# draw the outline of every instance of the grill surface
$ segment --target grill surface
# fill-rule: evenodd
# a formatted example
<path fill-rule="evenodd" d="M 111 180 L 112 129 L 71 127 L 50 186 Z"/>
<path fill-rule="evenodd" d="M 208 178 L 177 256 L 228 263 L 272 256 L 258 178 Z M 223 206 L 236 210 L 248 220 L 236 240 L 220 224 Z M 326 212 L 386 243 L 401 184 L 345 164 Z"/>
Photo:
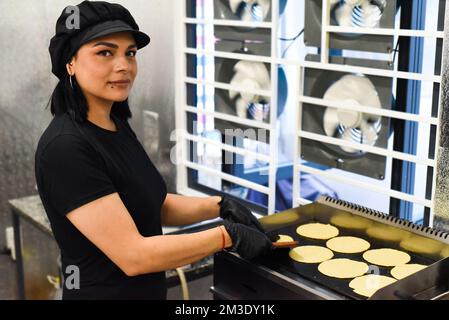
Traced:
<path fill-rule="evenodd" d="M 441 252 L 448 252 L 449 246 L 444 242 L 437 239 L 447 239 L 447 234 L 440 233 L 430 229 L 420 227 L 407 222 L 392 218 L 369 209 L 326 198 L 318 202 L 306 206 L 285 211 L 285 212 L 262 218 L 261 221 L 270 234 L 283 234 L 291 236 L 294 240 L 298 240 L 300 246 L 311 245 L 326 247 L 326 240 L 316 240 L 303 237 L 296 233 L 296 228 L 300 225 L 311 223 L 321 223 L 334 225 L 331 220 L 338 215 L 345 215 L 350 223 L 345 227 L 335 225 L 339 230 L 339 236 L 350 236 L 357 237 L 367 240 L 371 245 L 370 249 L 390 248 L 407 252 L 411 257 L 411 263 L 430 265 L 442 259 Z M 367 299 L 355 293 L 349 286 L 351 279 L 338 279 L 326 276 L 318 271 L 318 264 L 305 264 L 294 261 L 288 255 L 289 249 L 276 249 L 273 253 L 255 260 L 254 262 L 286 276 L 298 275 L 351 299 Z M 411 237 L 416 241 L 429 240 L 441 246 L 441 250 L 431 253 L 418 253 L 408 251 L 400 247 L 400 241 Z M 376 227 L 383 231 L 379 234 L 387 236 L 397 231 L 404 235 L 401 240 L 391 241 L 372 237 L 365 231 L 368 229 L 357 229 L 353 227 L 360 218 L 365 219 L 370 223 L 370 227 Z M 390 272 L 393 267 L 383 267 L 371 265 L 363 259 L 363 253 L 353 254 L 345 254 L 334 252 L 334 258 L 345 258 L 365 262 L 369 265 L 370 269 L 368 273 L 392 277 Z M 334 206 L 328 201 L 333 201 Z M 354 221 L 353 226 L 350 221 Z"/>

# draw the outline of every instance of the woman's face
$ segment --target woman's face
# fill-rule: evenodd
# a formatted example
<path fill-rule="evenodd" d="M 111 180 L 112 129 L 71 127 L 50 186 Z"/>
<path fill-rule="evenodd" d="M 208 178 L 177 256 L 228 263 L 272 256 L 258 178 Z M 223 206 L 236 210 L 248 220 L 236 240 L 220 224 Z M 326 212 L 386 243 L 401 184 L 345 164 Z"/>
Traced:
<path fill-rule="evenodd" d="M 130 32 L 116 33 L 92 40 L 80 47 L 73 59 L 71 69 L 77 81 L 88 101 L 92 99 L 113 102 L 119 102 L 127 99 L 137 73 L 137 63 L 136 59 L 137 47 L 134 38 Z"/>

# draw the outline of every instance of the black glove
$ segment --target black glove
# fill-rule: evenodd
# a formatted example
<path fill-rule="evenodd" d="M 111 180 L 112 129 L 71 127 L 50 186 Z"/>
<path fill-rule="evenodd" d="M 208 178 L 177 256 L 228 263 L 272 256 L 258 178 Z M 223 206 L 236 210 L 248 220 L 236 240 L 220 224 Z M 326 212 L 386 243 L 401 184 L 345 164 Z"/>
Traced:
<path fill-rule="evenodd" d="M 265 230 L 257 219 L 248 208 L 238 202 L 227 197 L 223 196 L 221 201 L 218 203 L 220 207 L 220 217 L 225 220 L 227 220 L 231 222 L 243 224 L 247 226 L 253 227 L 261 232 L 265 233 Z"/>
<path fill-rule="evenodd" d="M 236 252 L 243 258 L 247 259 L 251 259 L 257 256 L 269 253 L 273 248 L 272 242 L 270 240 L 265 234 L 253 228 L 239 223 L 235 223 L 224 220 L 223 222 L 226 230 L 229 234 L 232 240 L 232 247 L 228 250 Z"/>

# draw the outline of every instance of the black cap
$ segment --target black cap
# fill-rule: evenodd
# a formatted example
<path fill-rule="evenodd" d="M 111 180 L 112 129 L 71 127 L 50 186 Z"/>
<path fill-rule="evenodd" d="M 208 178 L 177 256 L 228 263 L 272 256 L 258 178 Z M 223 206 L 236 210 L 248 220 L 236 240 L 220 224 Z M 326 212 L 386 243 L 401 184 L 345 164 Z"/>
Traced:
<path fill-rule="evenodd" d="M 146 34 L 140 31 L 138 26 L 134 19 L 128 10 L 119 4 L 114 4 L 102 1 L 84 1 L 76 6 L 79 12 L 79 25 L 75 25 L 73 17 L 77 12 L 73 10 L 73 6 L 64 8 L 56 24 L 56 35 L 51 39 L 49 49 L 52 65 L 52 72 L 61 80 L 66 70 L 65 66 L 70 60 L 76 52 L 83 44 L 96 38 L 102 37 L 114 33 L 126 31 L 131 32 L 134 37 L 138 49 L 145 47 L 150 41 L 150 37 Z"/>

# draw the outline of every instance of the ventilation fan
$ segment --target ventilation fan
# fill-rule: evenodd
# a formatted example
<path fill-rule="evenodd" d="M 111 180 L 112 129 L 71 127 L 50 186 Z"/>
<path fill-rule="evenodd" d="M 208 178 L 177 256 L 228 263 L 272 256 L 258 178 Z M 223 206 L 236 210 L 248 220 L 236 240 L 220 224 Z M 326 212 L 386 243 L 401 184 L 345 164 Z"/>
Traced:
<path fill-rule="evenodd" d="M 258 22 L 269 21 L 271 20 L 271 0 L 220 0 L 214 2 L 215 14 L 216 19 L 237 20 Z M 279 11 L 281 15 L 285 8 L 287 0 L 281 0 L 279 3 Z"/>
<path fill-rule="evenodd" d="M 216 51 L 231 52 L 241 49 L 241 44 L 244 43 L 245 48 L 253 52 L 253 54 L 267 56 L 271 56 L 271 30 L 267 28 L 241 27 L 231 26 L 214 26 L 214 34 L 217 39 L 222 40 L 216 43 L 215 47 Z M 271 20 L 271 0 L 242 0 L 238 1 L 232 0 L 214 0 L 215 19 L 219 19 L 260 22 Z M 287 0 L 282 0 L 280 3 L 280 11 L 283 11 Z"/>
<path fill-rule="evenodd" d="M 271 0 L 228 0 L 230 9 L 231 9 L 232 13 L 239 17 L 243 21 L 256 21 L 260 22 L 266 20 L 267 17 L 270 10 Z"/>
<path fill-rule="evenodd" d="M 387 0 L 346 0 L 340 1 L 335 6 L 334 4 L 333 14 L 338 25 L 342 26 L 370 28 L 378 28 L 380 25 L 380 21 L 385 10 L 386 6 Z"/>
<path fill-rule="evenodd" d="M 396 0 L 330 0 L 331 20 L 331 25 L 336 25 L 348 27 L 377 28 L 394 28 L 395 16 L 397 9 Z M 385 53 L 389 53 L 393 48 L 393 43 L 394 39 L 392 36 L 370 35 L 343 33 L 330 33 L 330 48 L 335 49 L 344 49 Z M 308 14 L 305 15 L 305 27 L 304 40 L 307 46 L 321 47 L 322 0 L 307 0 L 305 3 L 305 10 Z"/>
<path fill-rule="evenodd" d="M 327 108 L 324 114 L 323 121 L 323 127 L 326 135 L 339 138 L 350 141 L 373 146 L 377 142 L 381 128 L 381 117 L 351 110 Z M 362 105 L 368 106 L 376 108 L 381 108 L 381 104 L 376 89 L 370 80 L 366 77 L 362 75 L 345 75 L 329 87 L 323 97 L 324 99 L 343 104 L 356 107 Z M 342 150 L 349 153 L 361 153 L 362 151 L 342 146 Z"/>
<path fill-rule="evenodd" d="M 392 79 L 381 77 L 354 74 L 307 68 L 305 72 L 304 85 L 304 95 L 328 100 L 350 106 L 368 106 L 374 108 L 390 108 L 392 104 Z M 329 107 L 322 107 L 315 105 L 303 104 L 302 127 L 304 131 L 371 146 L 386 148 L 390 134 L 389 122 L 388 118 L 356 111 Z M 362 151 L 356 147 L 339 146 L 303 138 L 301 144 L 302 158 L 313 163 L 333 167 L 378 179 L 384 179 L 385 174 L 386 158 L 381 156 Z M 390 68 L 386 62 L 357 59 L 344 59 L 340 57 L 331 57 L 331 63 L 348 63 L 360 66 L 382 68 Z M 308 56 L 306 60 L 319 61 L 319 56 Z"/>
<path fill-rule="evenodd" d="M 269 65 L 261 62 L 227 59 L 216 59 L 216 81 L 224 83 L 228 83 L 237 88 L 246 88 L 267 91 L 271 91 L 271 83 Z M 247 119 L 265 122 L 269 122 L 270 118 L 270 98 L 256 94 L 231 90 L 227 90 L 217 89 L 215 97 L 215 108 L 217 112 L 238 116 L 243 119 Z M 277 118 L 281 115 L 284 109 L 287 97 L 287 80 L 283 68 L 278 67 L 278 97 Z M 224 133 L 226 129 L 246 129 L 246 126 L 216 119 L 216 127 Z"/>
<path fill-rule="evenodd" d="M 257 62 L 247 61 L 240 61 L 235 64 L 233 69 L 234 73 L 230 84 L 238 88 L 245 88 L 270 91 L 270 76 L 265 64 Z M 236 113 L 240 118 L 251 118 L 258 121 L 266 121 L 269 114 L 269 99 L 263 96 L 246 92 L 240 92 L 229 90 L 229 98 L 235 103 Z"/>

